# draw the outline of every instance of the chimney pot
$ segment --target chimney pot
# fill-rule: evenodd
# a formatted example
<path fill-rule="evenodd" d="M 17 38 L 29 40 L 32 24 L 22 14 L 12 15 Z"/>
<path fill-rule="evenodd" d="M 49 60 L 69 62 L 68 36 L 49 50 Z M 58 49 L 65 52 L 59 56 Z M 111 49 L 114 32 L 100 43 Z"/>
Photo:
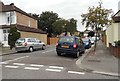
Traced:
<path fill-rule="evenodd" d="M 14 3 L 9 4 L 12 5 L 14 5 Z"/>

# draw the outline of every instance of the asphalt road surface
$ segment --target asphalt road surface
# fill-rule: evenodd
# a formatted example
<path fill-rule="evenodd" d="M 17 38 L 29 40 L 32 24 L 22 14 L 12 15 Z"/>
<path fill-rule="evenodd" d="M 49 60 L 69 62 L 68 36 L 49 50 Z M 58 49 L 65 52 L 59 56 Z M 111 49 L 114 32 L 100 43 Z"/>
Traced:
<path fill-rule="evenodd" d="M 79 58 L 74 58 L 70 55 L 57 56 L 55 49 L 55 46 L 51 46 L 53 47 L 46 48 L 46 50 L 40 50 L 32 52 L 33 53 L 28 52 L 16 53 L 8 55 L 2 56 L 1 55 L 2 61 L 1 60 L 0 65 L 2 68 L 2 79 L 117 79 L 117 77 L 103 75 L 91 73 L 92 72 L 86 72 L 78 67 L 76 64 L 76 61 L 82 57 L 81 55 Z"/>

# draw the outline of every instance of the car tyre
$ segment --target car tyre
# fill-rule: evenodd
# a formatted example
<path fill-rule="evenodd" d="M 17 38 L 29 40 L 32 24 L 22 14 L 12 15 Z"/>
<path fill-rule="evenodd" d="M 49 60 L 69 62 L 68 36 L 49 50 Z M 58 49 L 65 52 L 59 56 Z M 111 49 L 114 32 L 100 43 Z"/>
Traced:
<path fill-rule="evenodd" d="M 42 50 L 45 50 L 46 48 L 46 46 L 44 44 L 42 47 Z"/>
<path fill-rule="evenodd" d="M 30 47 L 29 50 L 31 52 L 33 52 L 33 47 Z"/>
<path fill-rule="evenodd" d="M 74 58 L 78 58 L 80 56 L 80 52 L 78 50 L 78 52 L 74 54 Z"/>
<path fill-rule="evenodd" d="M 84 54 L 85 53 L 85 49 L 82 53 Z"/>
<path fill-rule="evenodd" d="M 21 53 L 21 51 L 17 51 L 17 53 Z"/>
<path fill-rule="evenodd" d="M 61 53 L 59 52 L 56 53 L 58 54 L 56 55 L 61 56 Z"/>

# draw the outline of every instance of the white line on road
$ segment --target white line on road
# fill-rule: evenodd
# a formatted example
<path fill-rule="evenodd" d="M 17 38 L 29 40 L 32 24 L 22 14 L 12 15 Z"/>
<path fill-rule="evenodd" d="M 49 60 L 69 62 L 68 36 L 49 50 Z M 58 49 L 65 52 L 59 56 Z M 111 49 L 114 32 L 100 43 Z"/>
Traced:
<path fill-rule="evenodd" d="M 119 74 L 118 73 L 114 73 L 106 72 L 97 71 L 93 71 L 93 73 L 96 73 L 108 75 L 119 76 Z"/>
<path fill-rule="evenodd" d="M 65 67 L 53 66 L 49 66 L 49 68 L 54 68 L 59 69 L 63 69 Z"/>
<path fill-rule="evenodd" d="M 12 60 L 4 61 L 8 63 L 14 61 L 21 59 L 28 57 L 30 56 L 22 56 L 24 57 L 20 57 Z"/>
<path fill-rule="evenodd" d="M 0 64 L 7 64 L 7 62 L 0 62 Z"/>
<path fill-rule="evenodd" d="M 61 72 L 61 70 L 55 69 L 46 69 L 46 71 L 52 71 L 57 72 Z"/>
<path fill-rule="evenodd" d="M 13 63 L 14 65 L 18 65 L 22 66 L 26 64 L 20 63 Z"/>
<path fill-rule="evenodd" d="M 39 70 L 40 68 L 29 67 L 25 67 L 24 69 L 31 70 Z"/>
<path fill-rule="evenodd" d="M 41 67 L 45 66 L 43 65 L 32 64 L 29 66 Z"/>
<path fill-rule="evenodd" d="M 54 49 L 55 50 L 51 50 L 43 52 L 42 51 L 43 54 L 46 53 L 56 50 Z"/>
<path fill-rule="evenodd" d="M 72 71 L 68 71 L 68 73 L 79 74 L 84 75 L 85 73 L 84 72 L 80 72 Z"/>
<path fill-rule="evenodd" d="M 11 66 L 8 65 L 4 67 L 13 68 L 18 68 L 20 66 Z"/>

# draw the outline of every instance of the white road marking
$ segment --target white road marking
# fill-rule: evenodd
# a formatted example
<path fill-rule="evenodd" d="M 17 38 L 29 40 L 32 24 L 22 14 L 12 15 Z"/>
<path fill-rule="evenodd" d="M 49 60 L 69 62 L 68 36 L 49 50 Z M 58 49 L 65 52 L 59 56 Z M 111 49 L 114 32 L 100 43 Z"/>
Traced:
<path fill-rule="evenodd" d="M 20 66 L 11 66 L 8 65 L 4 67 L 13 68 L 18 68 Z"/>
<path fill-rule="evenodd" d="M 25 67 L 24 69 L 31 70 L 39 70 L 40 68 L 29 67 Z"/>
<path fill-rule="evenodd" d="M 4 61 L 8 63 L 14 61 L 21 59 L 28 57 L 30 56 L 22 56 L 24 57 L 20 57 L 12 60 Z"/>
<path fill-rule="evenodd" d="M 51 50 L 43 52 L 42 51 L 43 54 L 49 52 L 56 50 L 54 49 L 55 50 Z"/>
<path fill-rule="evenodd" d="M 7 62 L 0 62 L 0 64 L 7 64 Z"/>
<path fill-rule="evenodd" d="M 104 72 L 97 71 L 93 71 L 93 73 L 96 73 L 108 75 L 119 76 L 120 76 L 118 73 L 114 73 Z"/>
<path fill-rule="evenodd" d="M 65 67 L 53 66 L 49 66 L 49 68 L 54 68 L 59 69 L 63 69 Z"/>
<path fill-rule="evenodd" d="M 32 64 L 29 66 L 41 67 L 45 66 L 43 65 Z"/>
<path fill-rule="evenodd" d="M 84 75 L 85 73 L 84 72 L 80 72 L 72 71 L 68 71 L 68 73 L 79 74 Z"/>
<path fill-rule="evenodd" d="M 57 72 L 61 72 L 61 70 L 55 69 L 44 69 L 47 71 L 52 71 Z"/>
<path fill-rule="evenodd" d="M 26 64 L 20 63 L 13 63 L 14 65 L 18 65 L 22 66 Z"/>

